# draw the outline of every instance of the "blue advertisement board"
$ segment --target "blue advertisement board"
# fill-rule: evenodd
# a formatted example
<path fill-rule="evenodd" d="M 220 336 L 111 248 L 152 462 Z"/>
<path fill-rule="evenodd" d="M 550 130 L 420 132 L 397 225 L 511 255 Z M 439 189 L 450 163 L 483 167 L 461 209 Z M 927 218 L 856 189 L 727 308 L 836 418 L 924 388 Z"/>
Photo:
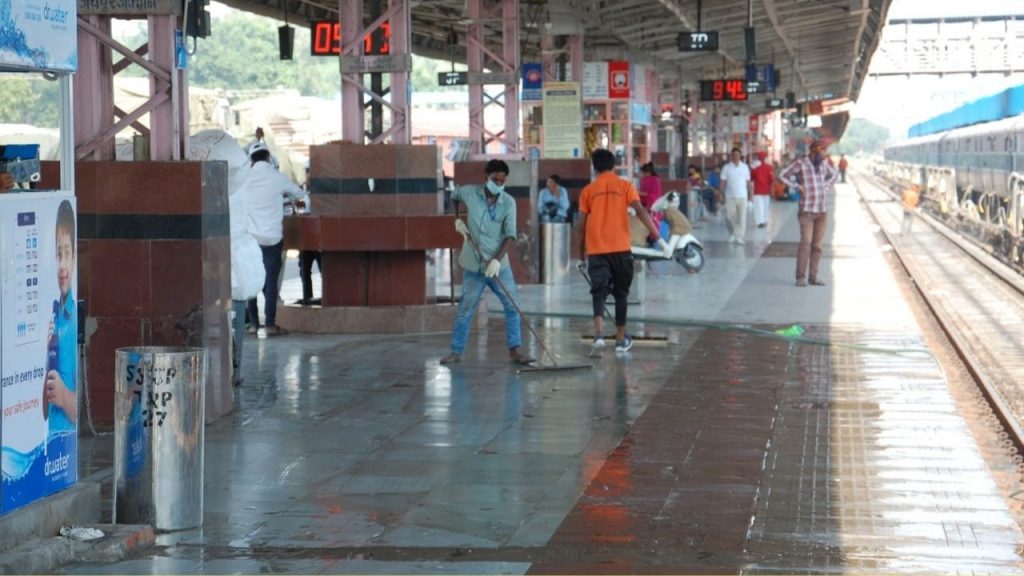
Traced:
<path fill-rule="evenodd" d="M 774 65 L 770 64 L 763 65 L 751 64 L 746 65 L 746 75 L 745 79 L 749 82 L 759 82 L 766 86 L 766 92 L 772 92 L 777 89 L 778 81 L 778 76 Z"/>
<path fill-rule="evenodd" d="M 72 194 L 63 191 L 0 195 L 0 250 L 4 271 L 0 292 L 0 471 L 0 513 L 5 513 L 74 484 L 77 479 L 78 384 L 77 251 L 75 200 Z"/>
<path fill-rule="evenodd" d="M 77 68 L 77 0 L 0 0 L 0 70 L 40 70 L 64 72 L 74 72 Z"/>
<path fill-rule="evenodd" d="M 522 66 L 522 90 L 521 101 L 538 101 L 543 99 L 543 67 L 541 63 L 524 63 Z"/>

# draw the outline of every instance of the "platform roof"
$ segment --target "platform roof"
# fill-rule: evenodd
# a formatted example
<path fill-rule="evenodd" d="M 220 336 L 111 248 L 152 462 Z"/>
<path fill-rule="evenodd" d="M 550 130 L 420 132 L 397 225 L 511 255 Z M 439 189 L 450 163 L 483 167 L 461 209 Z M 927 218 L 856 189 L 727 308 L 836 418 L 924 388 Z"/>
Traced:
<path fill-rule="evenodd" d="M 695 87 L 698 80 L 742 75 L 744 58 L 743 31 L 750 15 L 756 32 L 758 63 L 774 63 L 781 74 L 780 96 L 791 89 L 800 97 L 829 96 L 856 100 L 865 78 L 892 0 L 703 0 L 700 29 L 720 31 L 720 50 L 715 53 L 686 53 L 678 51 L 677 38 L 679 32 L 697 30 L 697 0 L 520 0 L 523 61 L 540 59 L 540 34 L 543 29 L 555 32 L 571 30 L 580 15 L 583 24 L 586 60 L 624 59 L 656 66 L 664 78 L 681 78 L 686 86 Z M 465 60 L 465 32 L 468 21 L 465 0 L 411 0 L 413 24 L 413 53 L 436 58 Z M 301 26 L 314 19 L 337 18 L 337 2 L 329 0 L 221 0 L 232 7 L 280 19 L 287 10 L 291 22 Z M 461 45 L 451 49 L 446 41 L 452 29 L 459 35 Z M 485 22 L 485 26 L 495 32 L 490 37 L 499 38 L 500 22 Z"/>

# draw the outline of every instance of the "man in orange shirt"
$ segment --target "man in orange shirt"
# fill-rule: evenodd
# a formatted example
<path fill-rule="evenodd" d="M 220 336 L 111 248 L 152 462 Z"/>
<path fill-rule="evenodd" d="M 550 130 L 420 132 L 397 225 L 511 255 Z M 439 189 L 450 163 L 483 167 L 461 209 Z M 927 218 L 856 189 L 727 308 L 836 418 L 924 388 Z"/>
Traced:
<path fill-rule="evenodd" d="M 629 219 L 627 208 L 632 207 L 650 233 L 649 242 L 661 237 L 652 220 L 641 204 L 639 194 L 632 184 L 615 174 L 615 155 L 607 149 L 597 149 L 591 155 L 593 167 L 597 173 L 596 179 L 583 189 L 579 202 L 580 222 L 583 232 L 580 252 L 590 276 L 595 332 L 592 354 L 600 352 L 605 346 L 603 335 L 603 313 L 607 296 L 611 292 L 615 301 L 616 353 L 625 353 L 632 347 L 632 338 L 625 333 L 628 304 L 627 300 L 633 276 L 633 258 L 631 250 Z"/>

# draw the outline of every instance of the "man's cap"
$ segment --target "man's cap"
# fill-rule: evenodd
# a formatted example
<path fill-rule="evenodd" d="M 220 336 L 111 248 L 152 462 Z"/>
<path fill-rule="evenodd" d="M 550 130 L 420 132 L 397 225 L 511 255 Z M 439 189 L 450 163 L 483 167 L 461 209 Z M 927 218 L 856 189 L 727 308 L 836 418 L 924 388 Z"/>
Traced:
<path fill-rule="evenodd" d="M 269 149 L 265 143 L 259 141 L 254 143 L 250 147 L 249 152 L 250 157 L 257 152 L 262 151 L 269 151 Z"/>
<path fill-rule="evenodd" d="M 764 160 L 767 156 L 767 152 L 763 150 L 758 150 L 755 155 L 759 159 Z"/>

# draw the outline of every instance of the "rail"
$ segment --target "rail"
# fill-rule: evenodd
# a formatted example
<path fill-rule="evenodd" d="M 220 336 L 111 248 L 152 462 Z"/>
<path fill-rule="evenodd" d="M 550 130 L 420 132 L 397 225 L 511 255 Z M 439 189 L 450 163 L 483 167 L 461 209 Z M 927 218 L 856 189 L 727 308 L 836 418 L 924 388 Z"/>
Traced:
<path fill-rule="evenodd" d="M 1006 432 L 1009 440 L 1020 455 L 1024 455 L 1024 428 L 1014 415 L 1009 403 L 986 372 L 983 365 L 971 351 L 964 336 L 938 304 L 937 297 L 924 288 L 920 282 L 913 280 L 912 285 L 922 299 L 981 392 Z M 979 249 L 961 238 L 930 216 L 922 215 L 921 219 L 937 232 L 946 238 L 1019 294 L 1024 296 L 1024 280 L 1017 273 L 1011 276 L 1001 267 L 992 265 L 989 258 L 982 256 Z M 911 280 L 915 279 L 914 267 L 902 253 L 898 245 L 885 229 L 872 204 L 868 202 L 860 185 L 855 185 L 857 190 L 869 213 L 879 228 L 904 271 Z M 895 196 L 887 187 L 874 184 L 875 188 L 891 196 Z M 856 173 L 852 179 L 862 182 L 868 178 Z"/>

